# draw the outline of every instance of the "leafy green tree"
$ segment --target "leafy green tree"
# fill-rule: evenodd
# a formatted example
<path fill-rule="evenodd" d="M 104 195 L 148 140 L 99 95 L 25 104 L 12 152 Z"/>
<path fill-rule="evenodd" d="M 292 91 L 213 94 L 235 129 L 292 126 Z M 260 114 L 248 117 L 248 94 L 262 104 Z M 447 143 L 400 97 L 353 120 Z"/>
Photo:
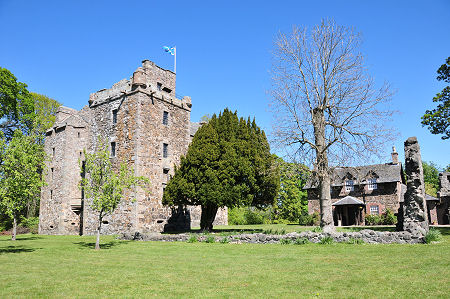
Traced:
<path fill-rule="evenodd" d="M 204 124 L 196 133 L 185 157 L 181 157 L 180 167 L 175 170 L 175 174 L 166 187 L 163 198 L 163 203 L 170 206 L 187 205 L 200 205 L 202 210 L 200 225 L 202 230 L 211 231 L 218 208 L 224 207 L 251 206 L 262 207 L 273 204 L 279 185 L 279 173 L 273 158 L 264 132 L 256 125 L 255 121 L 246 120 L 238 117 L 236 112 L 225 109 L 219 116 L 213 115 L 208 123 Z"/>
<path fill-rule="evenodd" d="M 301 216 L 308 213 L 307 191 L 302 189 L 305 184 L 309 174 L 309 169 L 305 166 L 300 164 L 285 162 L 281 157 L 276 159 L 280 169 L 280 187 L 277 198 L 275 209 L 275 213 L 279 219 L 284 219 L 293 222 L 298 222 Z"/>
<path fill-rule="evenodd" d="M 97 236 L 95 249 L 100 250 L 100 238 L 102 221 L 105 216 L 113 213 L 123 198 L 125 189 L 131 188 L 134 186 L 140 186 L 144 188 L 149 184 L 148 178 L 134 176 L 131 170 L 127 168 L 126 164 L 121 163 L 120 168 L 116 171 L 111 163 L 109 150 L 106 141 L 98 139 L 97 146 L 97 150 L 92 153 L 85 153 L 85 157 L 84 176 L 81 181 L 80 188 L 83 188 L 87 198 L 92 199 L 91 208 L 98 213 L 98 221 Z"/>
<path fill-rule="evenodd" d="M 61 104 L 57 101 L 44 95 L 39 94 L 31 92 L 30 94 L 33 100 L 34 110 L 35 115 L 33 119 L 32 131 L 34 135 L 38 138 L 37 142 L 43 145 L 46 131 L 53 127 L 54 123 L 56 119 L 56 113 Z"/>
<path fill-rule="evenodd" d="M 422 117 L 422 122 L 421 122 L 423 126 L 428 126 L 428 128 L 432 134 L 443 134 L 442 139 L 446 139 L 450 138 L 450 86 L 446 86 L 444 89 L 433 98 L 433 102 L 439 103 L 436 109 L 431 110 L 427 110 Z M 450 57 L 448 57 L 445 64 L 442 64 L 437 71 L 438 74 L 437 79 L 439 81 L 450 82 Z"/>
<path fill-rule="evenodd" d="M 16 239 L 16 233 L 17 223 L 20 214 L 27 205 L 28 202 L 38 195 L 43 182 L 41 173 L 44 168 L 44 153 L 39 145 L 34 142 L 34 137 L 24 135 L 20 130 L 16 130 L 13 135 L 11 140 L 7 143 L 3 135 L 0 141 L 0 154 L 2 162 L 0 166 L 0 200 L 4 210 L 13 221 L 12 241 Z"/>
<path fill-rule="evenodd" d="M 435 163 L 431 162 L 427 162 L 423 161 L 422 165 L 423 165 L 425 189 L 426 194 L 437 197 L 437 192 L 439 189 L 439 172 L 438 167 Z"/>
<path fill-rule="evenodd" d="M 34 107 L 33 100 L 29 92 L 25 83 L 18 82 L 16 77 L 8 70 L 0 67 L 0 130 L 2 130 L 8 140 L 12 138 L 13 134 L 16 129 L 20 129 L 25 132 L 30 130 L 32 128 L 34 119 Z"/>

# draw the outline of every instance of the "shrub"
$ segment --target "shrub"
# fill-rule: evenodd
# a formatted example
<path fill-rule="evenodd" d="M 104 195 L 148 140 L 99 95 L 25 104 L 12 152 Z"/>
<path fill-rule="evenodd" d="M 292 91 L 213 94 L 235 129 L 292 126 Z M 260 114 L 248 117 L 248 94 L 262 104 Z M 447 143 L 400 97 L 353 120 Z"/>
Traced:
<path fill-rule="evenodd" d="M 244 216 L 246 224 L 262 224 L 264 223 L 264 219 L 260 212 L 256 210 L 250 209 L 246 209 Z"/>
<path fill-rule="evenodd" d="M 303 214 L 300 216 L 299 223 L 301 225 L 309 226 L 318 225 L 320 224 L 320 217 L 318 213 L 316 211 L 315 213 L 308 215 L 310 214 Z"/>
<path fill-rule="evenodd" d="M 330 236 L 324 236 L 320 241 L 319 243 L 322 244 L 332 244 L 334 243 L 334 239 Z"/>
<path fill-rule="evenodd" d="M 246 224 L 245 218 L 244 215 L 245 209 L 241 207 L 236 207 L 234 208 L 229 208 L 228 211 L 228 221 L 230 225 L 242 225 Z"/>
<path fill-rule="evenodd" d="M 387 225 L 392 225 L 397 223 L 397 218 L 394 214 L 390 209 L 386 209 L 385 213 L 383 213 L 382 218 L 382 224 Z"/>
<path fill-rule="evenodd" d="M 364 240 L 357 238 L 351 238 L 345 243 L 350 244 L 363 244 L 365 243 Z"/>
<path fill-rule="evenodd" d="M 292 243 L 292 240 L 287 238 L 282 238 L 284 239 L 280 239 L 280 244 L 287 245 Z"/>
<path fill-rule="evenodd" d="M 34 217 L 26 218 L 22 216 L 20 220 L 20 226 L 24 228 L 26 228 L 33 234 L 37 234 L 38 232 L 39 221 L 39 217 Z"/>
<path fill-rule="evenodd" d="M 319 226 L 317 226 L 313 228 L 312 231 L 313 232 L 322 232 L 322 228 Z"/>
<path fill-rule="evenodd" d="M 441 240 L 442 236 L 440 231 L 436 229 L 432 228 L 431 228 L 426 235 L 425 234 L 424 240 L 426 244 L 429 244 L 433 242 L 437 242 Z"/>
<path fill-rule="evenodd" d="M 251 207 L 236 207 L 228 209 L 228 221 L 230 225 L 242 225 L 259 224 L 263 224 L 269 222 L 270 214 L 269 210 L 263 210 Z"/>
<path fill-rule="evenodd" d="M 196 243 L 198 241 L 197 236 L 191 235 L 187 241 L 189 243 Z"/>
<path fill-rule="evenodd" d="M 365 215 L 365 224 L 368 225 L 377 225 L 381 224 L 382 221 L 380 216 L 378 215 L 374 215 L 369 214 Z"/>
<path fill-rule="evenodd" d="M 213 236 L 208 236 L 205 241 L 207 243 L 215 243 L 215 237 Z"/>
<path fill-rule="evenodd" d="M 269 229 L 262 230 L 264 231 L 261 233 L 266 234 L 272 234 L 273 232 L 271 228 Z"/>
<path fill-rule="evenodd" d="M 307 239 L 308 238 L 302 237 L 304 238 L 298 238 L 294 241 L 294 245 L 303 245 L 312 243 Z"/>
<path fill-rule="evenodd" d="M 229 237 L 223 237 L 220 241 L 220 243 L 225 244 L 229 243 L 230 242 L 228 238 Z"/>

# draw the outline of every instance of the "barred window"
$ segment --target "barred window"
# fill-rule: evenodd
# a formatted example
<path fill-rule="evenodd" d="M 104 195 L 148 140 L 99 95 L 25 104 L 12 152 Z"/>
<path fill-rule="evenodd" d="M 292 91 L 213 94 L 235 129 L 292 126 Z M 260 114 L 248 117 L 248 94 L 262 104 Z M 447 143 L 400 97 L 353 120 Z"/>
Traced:
<path fill-rule="evenodd" d="M 352 180 L 349 180 L 345 181 L 345 190 L 349 192 L 352 191 L 354 191 L 354 181 Z"/>
<path fill-rule="evenodd" d="M 375 215 L 379 215 L 379 206 L 377 205 L 372 205 L 374 206 L 370 206 L 370 214 Z"/>
<path fill-rule="evenodd" d="M 169 113 L 166 111 L 164 111 L 163 114 L 163 123 L 164 125 L 168 125 L 168 123 Z"/>
<path fill-rule="evenodd" d="M 163 157 L 166 158 L 168 157 L 168 144 L 164 143 L 163 146 Z"/>
<path fill-rule="evenodd" d="M 116 124 L 117 122 L 117 115 L 118 111 L 119 110 L 115 109 L 113 110 L 112 111 L 112 116 L 113 124 Z"/>
<path fill-rule="evenodd" d="M 369 179 L 368 182 L 368 190 L 376 190 L 377 188 L 377 182 L 376 178 L 372 178 L 374 179 Z"/>

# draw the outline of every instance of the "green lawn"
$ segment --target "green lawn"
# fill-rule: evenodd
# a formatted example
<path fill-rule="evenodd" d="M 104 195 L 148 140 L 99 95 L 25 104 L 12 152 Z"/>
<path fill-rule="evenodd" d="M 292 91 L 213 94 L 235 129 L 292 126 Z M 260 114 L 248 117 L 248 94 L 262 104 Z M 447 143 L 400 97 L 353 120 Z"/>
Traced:
<path fill-rule="evenodd" d="M 301 245 L 216 244 L 196 243 L 134 242 L 118 241 L 111 237 L 102 237 L 102 251 L 93 251 L 94 237 L 19 235 L 16 242 L 10 241 L 8 236 L 0 236 L 0 298 L 11 297 L 222 297 L 234 298 L 251 297 L 277 298 L 282 297 L 329 297 L 352 298 L 368 297 L 397 298 L 426 297 L 450 297 L 450 228 L 441 228 L 444 238 L 441 243 L 428 245 L 353 245 L 343 244 L 321 245 L 317 244 Z M 298 227 L 287 225 L 278 225 L 269 227 L 280 230 L 284 226 L 298 232 Z M 246 227 L 245 229 L 267 229 L 265 226 Z M 231 228 L 241 230 L 241 226 Z"/>

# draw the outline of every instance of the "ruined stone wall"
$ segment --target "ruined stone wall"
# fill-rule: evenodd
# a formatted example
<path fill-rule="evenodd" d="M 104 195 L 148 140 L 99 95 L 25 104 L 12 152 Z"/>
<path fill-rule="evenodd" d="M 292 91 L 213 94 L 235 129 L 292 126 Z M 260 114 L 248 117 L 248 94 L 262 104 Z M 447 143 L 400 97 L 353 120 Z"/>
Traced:
<path fill-rule="evenodd" d="M 80 160 L 83 159 L 82 152 L 86 145 L 88 134 L 84 121 L 75 110 L 64 107 L 61 107 L 57 114 L 57 121 L 55 127 L 47 132 L 45 146 L 45 150 L 49 155 L 49 159 L 46 163 L 46 168 L 45 181 L 48 184 L 41 189 L 41 200 L 39 232 L 43 234 L 79 234 L 80 232 L 81 193 L 78 184 L 80 180 Z"/>

